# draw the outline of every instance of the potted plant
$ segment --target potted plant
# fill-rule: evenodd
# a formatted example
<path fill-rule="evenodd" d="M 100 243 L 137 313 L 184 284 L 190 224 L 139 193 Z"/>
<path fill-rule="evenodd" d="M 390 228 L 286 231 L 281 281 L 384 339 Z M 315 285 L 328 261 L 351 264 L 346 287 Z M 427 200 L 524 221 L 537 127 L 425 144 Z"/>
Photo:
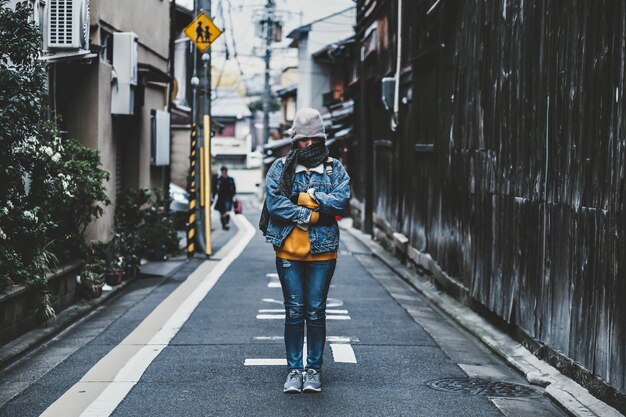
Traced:
<path fill-rule="evenodd" d="M 105 280 L 107 284 L 112 285 L 119 285 L 123 281 L 124 275 L 123 261 L 123 257 L 117 256 L 107 263 L 105 274 Z"/>
<path fill-rule="evenodd" d="M 91 254 L 89 255 L 89 259 L 96 258 L 100 259 L 95 263 L 104 264 L 104 272 L 103 270 L 104 281 L 109 285 L 116 285 L 120 284 L 122 280 L 123 270 L 119 256 L 117 256 L 115 241 L 113 240 L 107 243 L 99 241 L 92 242 L 89 246 Z"/>
<path fill-rule="evenodd" d="M 84 298 L 97 298 L 101 295 L 104 282 L 105 263 L 103 260 L 96 257 L 92 257 L 85 266 L 84 266 L 80 276 L 80 287 L 83 291 Z"/>
<path fill-rule="evenodd" d="M 115 236 L 112 242 L 114 247 L 115 259 L 114 266 L 122 272 L 122 279 L 132 279 L 136 277 L 138 272 L 141 258 L 140 255 L 140 242 L 137 231 L 131 230 L 127 230 L 115 234 Z"/>

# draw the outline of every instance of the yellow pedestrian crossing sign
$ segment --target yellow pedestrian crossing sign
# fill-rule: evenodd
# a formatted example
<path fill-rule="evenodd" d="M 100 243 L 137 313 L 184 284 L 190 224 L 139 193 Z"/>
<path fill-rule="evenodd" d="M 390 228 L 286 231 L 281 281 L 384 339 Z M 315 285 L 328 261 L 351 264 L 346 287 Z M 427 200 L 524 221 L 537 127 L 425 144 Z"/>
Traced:
<path fill-rule="evenodd" d="M 197 47 L 202 52 L 209 48 L 214 41 L 222 34 L 222 30 L 217 27 L 209 16 L 202 11 L 184 30 L 184 32 Z"/>

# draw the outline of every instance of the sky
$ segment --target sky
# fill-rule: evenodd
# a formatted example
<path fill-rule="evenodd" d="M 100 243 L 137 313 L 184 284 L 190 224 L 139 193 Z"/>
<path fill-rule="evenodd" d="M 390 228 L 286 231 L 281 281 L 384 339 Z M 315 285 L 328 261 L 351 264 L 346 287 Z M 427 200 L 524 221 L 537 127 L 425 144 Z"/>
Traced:
<path fill-rule="evenodd" d="M 262 40 L 255 35 L 254 19 L 255 14 L 262 13 L 266 2 L 262 0 L 212 0 L 212 16 L 216 25 L 226 30 L 212 46 L 212 57 L 214 70 L 229 72 L 242 70 L 244 77 L 263 72 L 264 66 L 263 56 L 264 50 Z M 297 27 L 355 5 L 354 0 L 276 0 L 276 13 L 284 18 L 282 43 L 273 43 L 273 48 L 283 48 L 273 52 L 272 66 L 273 70 L 280 70 L 288 66 L 297 64 L 295 48 L 286 48 L 291 40 L 286 38 L 287 34 Z M 224 62 L 225 42 L 228 46 L 232 57 L 235 48 L 239 57 L 239 63 L 231 57 L 228 62 Z M 193 0 L 176 0 L 177 3 L 189 8 L 193 8 Z M 229 10 L 234 24 L 230 24 Z M 255 51 L 258 57 L 254 57 Z"/>

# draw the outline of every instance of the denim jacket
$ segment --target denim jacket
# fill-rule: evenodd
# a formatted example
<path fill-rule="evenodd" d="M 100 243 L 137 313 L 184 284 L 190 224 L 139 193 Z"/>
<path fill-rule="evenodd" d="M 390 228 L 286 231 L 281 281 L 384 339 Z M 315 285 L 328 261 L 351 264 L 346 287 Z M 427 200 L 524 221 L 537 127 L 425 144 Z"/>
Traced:
<path fill-rule="evenodd" d="M 323 164 L 312 169 L 308 172 L 299 172 L 295 174 L 292 190 L 292 195 L 304 192 L 311 188 L 315 189 L 314 198 L 319 205 L 318 211 L 332 215 L 342 214 L 350 201 L 350 179 L 342 165 L 338 160 L 332 159 L 333 170 L 329 177 Z M 279 248 L 296 224 L 305 224 L 309 222 L 312 210 L 292 203 L 289 198 L 278 193 L 278 187 L 284 163 L 284 158 L 280 158 L 273 163 L 266 176 L 266 202 L 270 217 L 266 238 L 266 242 L 271 243 Z M 312 254 L 337 251 L 339 244 L 339 230 L 336 222 L 330 226 L 308 225 L 309 237 Z"/>

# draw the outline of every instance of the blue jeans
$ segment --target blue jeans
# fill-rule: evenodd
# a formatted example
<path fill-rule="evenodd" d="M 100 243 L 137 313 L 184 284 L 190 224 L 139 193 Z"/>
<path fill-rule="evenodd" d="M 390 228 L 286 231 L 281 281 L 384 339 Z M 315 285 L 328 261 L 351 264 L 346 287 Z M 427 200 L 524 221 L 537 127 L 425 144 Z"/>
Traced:
<path fill-rule="evenodd" d="M 307 341 L 307 369 L 321 369 L 326 336 L 326 303 L 328 292 L 336 263 L 336 259 L 321 261 L 295 261 L 276 258 L 276 266 L 282 288 L 286 313 L 284 336 L 288 369 L 303 369 L 304 323 L 306 319 Z"/>

